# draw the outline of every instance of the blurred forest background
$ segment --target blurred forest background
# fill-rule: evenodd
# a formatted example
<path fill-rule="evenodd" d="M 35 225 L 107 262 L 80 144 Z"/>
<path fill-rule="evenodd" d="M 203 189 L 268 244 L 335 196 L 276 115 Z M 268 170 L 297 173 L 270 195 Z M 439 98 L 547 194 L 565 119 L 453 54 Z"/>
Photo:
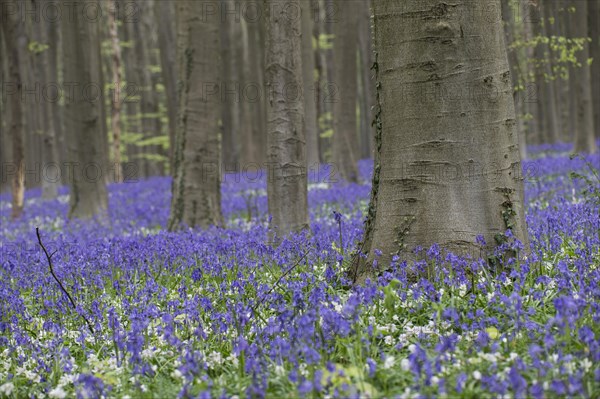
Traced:
<path fill-rule="evenodd" d="M 0 63 L 2 84 L 0 158 L 3 168 L 0 190 L 9 191 L 15 163 L 24 162 L 25 184 L 27 188 L 42 186 L 46 199 L 57 195 L 56 186 L 67 183 L 68 173 L 64 166 L 71 129 L 76 129 L 65 118 L 67 102 L 78 99 L 91 100 L 100 118 L 101 137 L 94 146 L 106 165 L 122 164 L 122 172 L 103 173 L 107 182 L 171 174 L 178 107 L 178 86 L 181 82 L 176 61 L 178 18 L 174 1 L 150 0 L 103 0 L 83 2 L 94 27 L 84 39 L 76 30 L 68 31 L 57 22 L 52 0 L 24 0 L 15 2 L 4 1 L 0 48 Z M 600 0 L 501 0 L 521 143 L 530 145 L 573 141 L 578 151 L 594 152 L 600 124 Z M 322 163 L 342 164 L 373 156 L 372 108 L 374 103 L 373 58 L 370 13 L 370 1 L 305 0 L 302 24 L 303 42 L 302 48 L 307 156 L 309 167 Z M 222 0 L 224 10 L 231 14 L 220 23 L 221 50 L 220 88 L 217 94 L 221 100 L 220 135 L 223 171 L 237 171 L 248 163 L 264 164 L 266 144 L 265 31 L 263 18 L 256 18 L 256 1 Z M 66 82 L 63 77 L 68 65 L 65 50 L 91 47 L 79 68 L 89 68 L 90 81 Z M 356 113 L 336 112 L 336 105 L 345 102 L 355 103 Z M 348 141 L 349 152 L 333 152 L 333 140 Z M 6 22 L 17 6 L 19 14 L 18 24 L 10 28 Z M 20 117 L 19 137 L 10 136 L 9 129 Z M 349 8 L 348 18 L 336 20 L 336 9 Z M 63 165 L 60 171 L 43 170 L 49 163 Z M 24 106 L 22 115 L 15 111 L 16 100 Z M 22 82 L 22 91 L 17 93 L 15 75 Z M 60 180 L 43 178 L 45 173 L 55 176 L 60 172 Z M 447 96 L 461 96 L 461 88 Z M 522 156 L 526 157 L 526 145 L 521 145 Z M 352 134 L 339 134 L 348 129 Z"/>

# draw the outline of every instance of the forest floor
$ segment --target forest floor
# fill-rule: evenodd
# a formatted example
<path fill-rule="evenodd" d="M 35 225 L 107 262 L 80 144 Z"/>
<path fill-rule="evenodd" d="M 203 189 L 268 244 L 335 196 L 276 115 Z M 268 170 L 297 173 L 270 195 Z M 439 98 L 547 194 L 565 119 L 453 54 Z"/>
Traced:
<path fill-rule="evenodd" d="M 313 180 L 309 194 L 312 234 L 291 237 L 276 248 L 267 247 L 265 183 L 228 175 L 223 184 L 223 206 L 228 228 L 165 233 L 170 203 L 170 179 L 164 178 L 110 186 L 110 221 L 65 222 L 68 204 L 65 188 L 57 200 L 41 201 L 39 190 L 28 190 L 24 218 L 11 222 L 9 196 L 0 196 L 1 250 L 0 267 L 0 397 L 158 398 L 191 397 L 413 397 L 419 393 L 432 396 L 498 397 L 502 395 L 541 398 L 569 396 L 598 397 L 600 393 L 600 183 L 587 163 L 600 164 L 599 156 L 570 159 L 567 145 L 530 148 L 531 160 L 526 162 L 526 213 L 532 249 L 527 257 L 504 261 L 511 264 L 510 273 L 495 273 L 484 261 L 441 254 L 435 246 L 425 250 L 425 265 L 434 265 L 438 273 L 413 285 L 405 280 L 402 264 L 363 287 L 349 289 L 343 278 L 343 264 L 360 236 L 369 194 L 370 161 L 361 162 L 362 184 L 330 184 L 325 171 Z M 53 257 L 54 273 L 72 298 L 75 308 L 53 277 L 35 236 L 36 226 Z M 339 224 L 333 210 L 342 214 Z"/>

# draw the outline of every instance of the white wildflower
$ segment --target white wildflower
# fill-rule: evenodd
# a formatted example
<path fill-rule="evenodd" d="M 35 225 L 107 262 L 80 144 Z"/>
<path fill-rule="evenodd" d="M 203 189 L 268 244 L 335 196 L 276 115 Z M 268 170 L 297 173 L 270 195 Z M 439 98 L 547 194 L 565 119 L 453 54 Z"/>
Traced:
<path fill-rule="evenodd" d="M 389 356 L 385 359 L 383 367 L 384 369 L 388 369 L 394 366 L 395 364 L 395 357 L 393 356 Z"/>
<path fill-rule="evenodd" d="M 65 398 L 67 394 L 63 389 L 61 386 L 57 386 L 57 387 L 51 390 L 48 394 L 49 398 L 63 399 Z"/>
<path fill-rule="evenodd" d="M 12 382 L 8 382 L 0 386 L 0 393 L 1 393 L 7 396 L 11 395 L 14 389 L 14 385 Z"/>
<path fill-rule="evenodd" d="M 402 370 L 407 371 L 410 369 L 410 362 L 407 358 L 403 358 L 400 364 Z"/>

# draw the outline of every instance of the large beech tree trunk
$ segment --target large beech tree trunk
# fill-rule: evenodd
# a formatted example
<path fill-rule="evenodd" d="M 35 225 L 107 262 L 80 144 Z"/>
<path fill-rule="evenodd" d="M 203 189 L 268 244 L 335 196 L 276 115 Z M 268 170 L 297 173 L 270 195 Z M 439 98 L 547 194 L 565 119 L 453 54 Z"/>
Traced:
<path fill-rule="evenodd" d="M 308 227 L 307 176 L 306 150 L 304 122 L 304 105 L 302 93 L 301 24 L 300 18 L 294 17 L 290 10 L 297 10 L 296 16 L 300 16 L 300 0 L 291 0 L 286 3 L 287 7 L 276 6 L 277 0 L 266 0 L 264 4 L 267 16 L 266 25 L 267 44 L 266 49 L 266 81 L 268 97 L 267 108 L 267 176 L 268 210 L 272 217 L 271 226 L 276 234 L 281 236 L 291 232 L 296 232 Z"/>
<path fill-rule="evenodd" d="M 335 37 L 334 42 L 335 82 L 338 92 L 333 105 L 333 120 L 334 132 L 332 144 L 335 164 L 342 178 L 351 182 L 356 182 L 358 178 L 357 162 L 359 157 L 358 148 L 357 123 L 357 94 L 358 86 L 357 81 L 358 19 L 360 12 L 360 5 L 357 1 L 337 0 L 336 5 Z"/>
<path fill-rule="evenodd" d="M 490 249 L 507 229 L 511 228 L 515 236 L 527 244 L 523 205 L 523 186 L 511 80 L 508 66 L 499 1 L 456 1 L 450 4 L 429 0 L 374 0 L 375 47 L 377 52 L 377 150 L 371 198 L 361 251 L 368 257 L 356 256 L 349 274 L 356 282 L 363 282 L 373 271 L 372 265 L 376 249 L 383 251 L 377 267 L 386 268 L 395 254 L 407 262 L 418 258 L 413 249 L 438 243 L 442 249 L 462 254 L 480 254 L 480 248 L 476 243 L 476 236 L 482 233 Z"/>
<path fill-rule="evenodd" d="M 93 95 L 82 88 L 87 84 L 103 87 L 99 84 L 98 71 L 100 63 L 97 35 L 98 21 L 91 21 L 80 13 L 74 13 L 73 18 L 62 18 L 63 40 L 63 78 L 65 82 L 74 82 L 78 84 L 74 89 L 65 91 L 65 131 L 68 145 L 67 160 L 69 166 L 70 204 L 69 218 L 87 218 L 106 212 L 108 205 L 108 197 L 105 185 L 106 161 L 104 132 L 102 121 L 103 115 L 102 96 Z M 74 3 L 84 3 L 80 0 Z M 83 4 L 76 4 L 78 8 Z"/>
<path fill-rule="evenodd" d="M 205 227 L 222 224 L 220 181 L 220 148 L 219 135 L 220 97 L 210 93 L 218 92 L 220 77 L 221 69 L 220 46 L 220 19 L 216 17 L 202 18 L 202 1 L 176 1 L 178 74 L 180 81 L 179 104 L 178 109 L 179 113 L 174 162 L 171 211 L 168 226 L 169 230 L 174 230 L 184 224 L 190 227 Z"/>
<path fill-rule="evenodd" d="M 28 39 L 26 33 L 23 19 L 19 17 L 19 13 L 6 12 L 1 23 L 6 52 L 9 57 L 8 66 L 7 82 L 4 86 L 5 94 L 9 100 L 6 105 L 9 109 L 10 117 L 7 128 L 9 136 L 12 142 L 12 157 L 9 165 L 6 165 L 7 175 L 11 174 L 12 204 L 11 218 L 15 219 L 19 217 L 23 211 L 25 186 L 24 134 L 22 90 L 24 81 L 23 72 L 27 57 Z M 17 10 L 19 6 L 16 1 L 4 0 L 0 4 L 4 10 Z"/>

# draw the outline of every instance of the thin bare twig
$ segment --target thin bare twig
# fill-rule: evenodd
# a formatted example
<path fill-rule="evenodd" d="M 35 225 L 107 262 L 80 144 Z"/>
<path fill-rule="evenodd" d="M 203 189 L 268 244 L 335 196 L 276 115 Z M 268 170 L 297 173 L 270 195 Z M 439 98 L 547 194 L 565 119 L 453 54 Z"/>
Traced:
<path fill-rule="evenodd" d="M 36 229 L 36 233 L 40 247 L 42 248 L 44 252 L 48 262 L 50 272 L 53 277 L 63 292 L 69 300 L 74 310 L 77 308 L 75 303 L 72 297 L 55 274 L 52 263 L 52 256 L 58 251 L 55 251 L 50 255 L 42 242 L 38 226 Z M 90 332 L 94 335 L 94 330 L 89 320 L 82 313 L 81 316 L 85 321 Z"/>
<path fill-rule="evenodd" d="M 282 274 L 275 283 L 269 290 L 265 295 L 263 295 L 262 299 L 256 303 L 256 305 L 252 308 L 252 312 L 253 314 L 257 310 L 261 303 L 263 303 L 270 294 L 274 291 L 276 287 L 278 287 L 280 282 L 284 278 L 304 260 L 307 256 L 309 252 L 309 250 L 307 250 L 298 260 L 298 261 Z"/>

